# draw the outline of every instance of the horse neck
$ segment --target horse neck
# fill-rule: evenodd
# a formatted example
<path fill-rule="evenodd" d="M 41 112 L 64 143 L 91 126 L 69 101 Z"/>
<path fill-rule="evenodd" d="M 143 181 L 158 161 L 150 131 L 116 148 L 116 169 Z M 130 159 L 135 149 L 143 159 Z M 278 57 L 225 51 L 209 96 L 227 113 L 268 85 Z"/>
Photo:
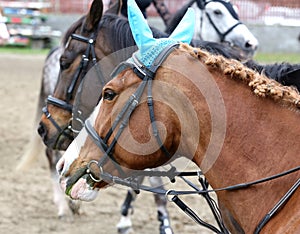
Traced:
<path fill-rule="evenodd" d="M 295 139 L 299 139 L 300 135 L 299 116 L 299 112 L 290 110 L 276 103 L 272 100 L 255 96 L 248 86 L 240 81 L 233 80 L 213 72 L 213 76 L 222 94 L 226 111 L 226 133 L 220 154 L 215 162 L 206 174 L 209 182 L 214 188 L 226 187 L 231 185 L 253 181 L 276 174 L 300 165 L 300 160 L 298 156 L 300 149 L 299 144 L 295 144 Z M 218 193 L 219 202 L 225 206 L 245 231 L 245 233 L 252 233 L 257 224 L 288 190 L 295 182 L 299 176 L 299 172 L 263 185 L 258 185 L 250 188 L 232 192 L 222 192 Z M 197 164 L 203 167 L 203 159 L 201 159 L 201 164 Z"/>
<path fill-rule="evenodd" d="M 188 136 L 181 136 L 182 146 L 180 155 L 194 154 L 193 160 L 205 174 L 206 177 L 214 189 L 253 181 L 283 172 L 300 165 L 300 159 L 297 155 L 300 151 L 300 145 L 295 143 L 295 139 L 299 139 L 300 135 L 299 117 L 300 113 L 294 109 L 284 107 L 270 98 L 257 97 L 246 83 L 242 81 L 223 74 L 224 72 L 216 66 L 209 66 L 197 61 L 185 56 L 178 52 L 178 57 L 174 52 L 168 62 L 170 68 L 174 71 L 178 70 L 178 64 L 187 69 L 181 69 L 182 82 L 174 75 L 170 81 L 185 93 L 194 106 L 200 131 L 198 142 L 194 141 L 197 136 L 197 131 L 191 130 Z M 298 172 L 270 182 L 241 190 L 228 192 L 218 192 L 218 198 L 219 202 L 239 224 L 246 233 L 253 233 L 258 223 L 274 206 L 300 176 Z M 197 149 L 193 152 L 188 150 L 198 143 Z M 212 86 L 209 81 L 216 84 L 217 90 Z M 191 123 L 196 120 L 185 118 Z M 189 84 L 191 80 L 193 85 Z"/>

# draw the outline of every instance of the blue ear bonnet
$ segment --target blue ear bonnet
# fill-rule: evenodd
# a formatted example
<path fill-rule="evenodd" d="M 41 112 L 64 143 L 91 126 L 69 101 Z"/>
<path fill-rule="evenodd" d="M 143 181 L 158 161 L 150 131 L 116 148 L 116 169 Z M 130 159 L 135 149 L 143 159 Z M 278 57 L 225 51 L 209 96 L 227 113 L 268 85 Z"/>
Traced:
<path fill-rule="evenodd" d="M 154 61 L 164 49 L 165 48 L 171 45 L 175 44 L 179 43 L 178 42 L 172 39 L 166 38 L 163 40 L 158 40 L 155 44 L 150 47 L 142 54 L 141 55 L 141 50 L 140 50 L 136 52 L 136 56 L 142 64 L 148 68 L 150 68 Z"/>
<path fill-rule="evenodd" d="M 157 39 L 153 38 L 152 32 L 147 22 L 134 0 L 128 0 L 127 4 L 128 6 L 128 18 L 133 37 L 139 49 L 136 53 L 136 56 L 141 63 L 148 68 L 152 65 L 154 61 L 161 52 L 167 47 L 174 44 L 178 44 L 179 42 L 190 43 L 192 39 L 194 33 L 195 21 L 195 17 L 193 9 L 189 9 L 179 24 L 173 32 L 168 38 L 163 38 Z"/>

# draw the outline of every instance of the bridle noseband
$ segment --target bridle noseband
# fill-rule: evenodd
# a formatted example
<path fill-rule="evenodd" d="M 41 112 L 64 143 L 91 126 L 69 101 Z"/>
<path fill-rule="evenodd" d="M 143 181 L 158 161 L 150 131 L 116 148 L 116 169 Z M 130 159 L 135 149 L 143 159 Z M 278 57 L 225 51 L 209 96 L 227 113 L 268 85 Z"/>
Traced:
<path fill-rule="evenodd" d="M 62 100 L 49 95 L 46 100 L 46 106 L 42 110 L 46 117 L 46 118 L 50 120 L 59 133 L 57 139 L 62 135 L 67 136 L 70 140 L 74 139 L 73 133 L 78 133 L 78 131 L 72 128 L 73 117 L 69 120 L 68 124 L 63 130 L 51 115 L 48 109 L 48 104 L 50 104 L 67 111 L 72 113 L 73 109 L 73 105 L 70 102 L 74 96 L 75 92 L 75 89 L 79 81 L 81 83 L 87 72 L 91 57 L 93 67 L 95 67 L 97 75 L 103 86 L 105 84 L 102 72 L 98 64 L 94 46 L 98 33 L 93 32 L 90 38 L 85 37 L 77 34 L 71 34 L 65 47 L 66 49 L 72 39 L 86 43 L 88 45 L 82 57 L 80 64 L 75 73 L 72 79 L 71 83 L 67 89 L 66 98 L 65 100 Z M 80 119 L 77 120 L 82 124 L 84 122 Z"/>
<path fill-rule="evenodd" d="M 209 1 L 201 0 L 196 0 L 196 2 L 200 10 L 204 11 L 210 23 L 213 27 L 217 33 L 219 37 L 221 42 L 225 42 L 225 37 L 236 27 L 242 23 L 239 19 L 238 15 L 237 15 L 232 6 L 230 3 L 223 0 L 213 0 Z M 224 32 L 223 33 L 218 29 L 216 25 L 213 21 L 210 15 L 205 10 L 206 5 L 211 2 L 218 2 L 224 5 L 229 12 L 232 16 L 232 17 L 238 21 L 237 23 L 232 26 Z M 203 14 L 201 14 L 201 18 L 200 23 L 201 23 L 200 28 L 200 33 L 201 35 L 203 24 Z"/>

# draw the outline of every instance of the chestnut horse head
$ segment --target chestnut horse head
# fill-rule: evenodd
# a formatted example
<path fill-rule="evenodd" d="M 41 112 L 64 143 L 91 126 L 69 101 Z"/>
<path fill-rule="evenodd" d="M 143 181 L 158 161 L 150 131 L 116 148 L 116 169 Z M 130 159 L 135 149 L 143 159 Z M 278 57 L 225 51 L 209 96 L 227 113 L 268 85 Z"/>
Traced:
<path fill-rule="evenodd" d="M 180 156 L 189 158 L 202 170 L 212 187 L 217 188 L 253 181 L 283 172 L 300 165 L 300 145 L 296 143 L 300 136 L 299 116 L 300 96 L 295 89 L 283 86 L 245 67 L 239 62 L 212 55 L 199 49 L 193 48 L 185 44 L 178 44 L 167 41 L 164 48 L 146 33 L 146 40 L 140 39 L 144 37 L 138 29 L 136 38 L 139 49 L 127 62 L 120 65 L 115 71 L 115 77 L 104 86 L 102 93 L 103 98 L 85 128 L 73 142 L 57 165 L 57 169 L 61 176 L 61 184 L 67 194 L 75 199 L 92 200 L 96 197 L 97 191 L 113 181 L 106 180 L 108 174 L 121 177 L 127 177 L 139 170 L 156 167 L 167 163 Z M 219 204 L 226 210 L 229 217 L 233 218 L 244 233 L 253 233 L 259 223 L 293 185 L 300 175 L 299 171 L 271 181 L 236 191 L 223 191 L 217 192 Z M 300 193 L 299 188 L 282 209 L 264 227 L 265 233 L 298 233 L 300 229 Z M 151 57 L 157 51 L 161 51 L 157 56 Z M 230 222 L 225 218 L 226 225 L 230 226 Z M 134 4 L 129 0 L 129 8 Z M 230 231 L 235 234 L 234 226 Z"/>

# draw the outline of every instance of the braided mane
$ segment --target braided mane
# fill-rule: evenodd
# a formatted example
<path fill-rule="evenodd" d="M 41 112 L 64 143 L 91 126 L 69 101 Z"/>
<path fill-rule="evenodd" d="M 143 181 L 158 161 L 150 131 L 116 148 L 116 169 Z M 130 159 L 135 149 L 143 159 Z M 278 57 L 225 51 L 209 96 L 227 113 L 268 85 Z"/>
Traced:
<path fill-rule="evenodd" d="M 286 106 L 295 108 L 300 109 L 300 95 L 297 89 L 291 86 L 284 86 L 276 81 L 265 76 L 245 66 L 240 62 L 236 60 L 232 59 L 228 59 L 222 56 L 218 55 L 214 55 L 204 50 L 197 48 L 192 47 L 186 44 L 181 44 L 180 48 L 190 53 L 194 57 L 198 59 L 211 69 L 217 70 L 225 75 L 234 79 L 238 79 L 244 81 L 253 91 L 256 95 L 264 98 L 268 97 Z"/>

